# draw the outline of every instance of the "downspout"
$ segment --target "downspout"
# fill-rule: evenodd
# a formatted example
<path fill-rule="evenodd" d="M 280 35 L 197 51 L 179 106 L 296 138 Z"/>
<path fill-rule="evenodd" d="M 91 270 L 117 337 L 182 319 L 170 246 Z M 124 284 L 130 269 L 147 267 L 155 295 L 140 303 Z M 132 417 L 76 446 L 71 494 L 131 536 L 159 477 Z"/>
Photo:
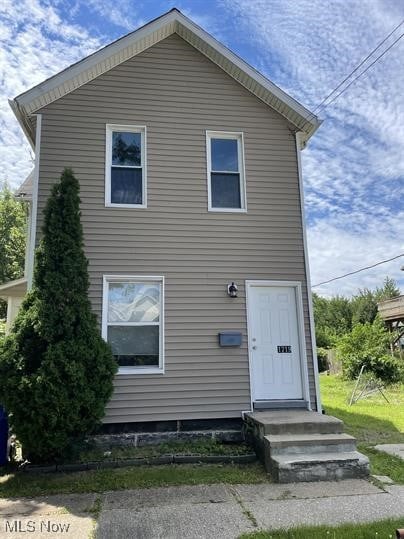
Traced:
<path fill-rule="evenodd" d="M 301 154 L 301 150 L 303 146 L 301 139 L 301 133 L 297 132 L 295 136 L 298 171 L 301 210 L 304 250 L 304 254 L 308 302 L 309 320 L 311 337 L 314 378 L 315 379 L 316 397 L 317 411 L 321 413 L 322 411 L 321 398 L 319 384 L 319 377 L 317 353 L 315 331 L 314 316 L 311 286 L 311 281 L 308 255 L 307 236 L 305 216 L 303 179 L 302 177 Z"/>
<path fill-rule="evenodd" d="M 35 248 L 36 237 L 37 215 L 38 197 L 39 177 L 40 155 L 41 134 L 42 114 L 37 115 L 35 145 L 35 161 L 33 181 L 33 187 L 32 198 L 30 226 L 27 271 L 27 291 L 31 291 L 33 280 Z"/>
<path fill-rule="evenodd" d="M 26 243 L 25 256 L 24 273 L 24 277 L 27 277 L 28 273 L 29 263 L 29 253 L 31 242 L 32 217 L 32 200 L 28 200 L 27 203 L 27 214 L 26 237 Z"/>

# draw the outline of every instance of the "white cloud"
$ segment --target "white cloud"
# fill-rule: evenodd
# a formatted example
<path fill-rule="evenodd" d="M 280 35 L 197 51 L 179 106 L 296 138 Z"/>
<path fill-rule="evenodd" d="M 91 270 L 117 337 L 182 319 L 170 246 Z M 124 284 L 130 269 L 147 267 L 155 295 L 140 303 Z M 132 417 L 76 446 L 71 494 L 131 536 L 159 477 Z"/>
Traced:
<path fill-rule="evenodd" d="M 176 5 L 183 15 L 189 18 L 195 23 L 213 36 L 218 40 L 224 44 L 226 44 L 228 35 L 228 29 L 225 21 L 217 16 L 217 14 L 210 11 L 204 11 L 202 14 L 192 8 L 192 3 L 185 2 L 185 6 L 178 2 Z M 190 8 L 187 4 L 191 4 Z"/>
<path fill-rule="evenodd" d="M 145 24 L 145 20 L 137 16 L 138 5 L 135 10 L 133 1 L 129 0 L 116 0 L 112 2 L 109 0 L 87 0 L 86 4 L 89 9 L 97 13 L 117 26 L 121 27 L 128 31 L 132 31 Z"/>
<path fill-rule="evenodd" d="M 403 218 L 400 201 L 404 199 L 404 106 L 402 95 L 404 76 L 402 61 L 404 40 L 402 40 L 320 115 L 325 118 L 325 122 L 303 153 L 303 171 L 305 186 L 307 214 L 309 219 L 310 257 L 314 282 L 319 282 L 395 255 L 404 251 Z M 232 11 L 242 28 L 241 36 L 253 36 L 255 47 L 261 46 L 262 58 L 259 67 L 273 80 L 298 99 L 313 108 L 404 18 L 404 4 L 385 0 L 336 0 L 332 4 L 319 0 L 222 0 L 223 5 Z M 340 292 L 351 295 L 360 286 L 378 285 L 388 271 L 404 284 L 397 262 L 330 284 L 317 290 L 325 294 Z M 386 43 L 385 48 L 401 34 L 399 29 Z"/>
<path fill-rule="evenodd" d="M 369 215 L 369 221 L 361 232 L 350 231 L 349 227 L 342 228 L 339 220 L 333 221 L 320 221 L 308 228 L 308 240 L 311 259 L 311 273 L 313 285 L 396 256 L 404 252 L 404 211 L 385 220 L 384 226 L 374 220 Z M 386 275 L 393 278 L 404 288 L 404 274 L 399 268 L 404 265 L 404 257 L 354 275 L 314 288 L 317 293 L 328 296 L 337 294 L 350 295 L 360 288 L 374 288 L 381 285 Z"/>
<path fill-rule="evenodd" d="M 323 113 L 326 120 L 303 154 L 303 165 L 313 281 L 319 282 L 403 252 L 403 215 L 400 202 L 404 197 L 404 107 L 402 96 L 404 77 L 402 62 L 403 40 Z M 216 0 L 226 11 L 220 16 L 208 9 L 201 11 L 191 1 L 182 0 L 179 9 L 243 56 L 243 46 L 256 59 L 255 66 L 299 100 L 313 108 L 404 17 L 404 4 L 390 0 L 334 0 L 332 4 L 319 0 Z M 2 94 L 0 105 L 0 180 L 7 178 L 14 187 L 21 183 L 32 167 L 28 145 L 6 101 L 111 41 L 100 33 L 92 21 L 85 27 L 73 21 L 84 7 L 107 22 L 102 26 L 104 34 L 111 23 L 129 31 L 146 22 L 138 16 L 143 4 L 134 5 L 130 0 L 91 0 L 87 2 L 59 0 L 20 0 L 17 10 L 14 0 L 4 0 L 0 5 L 0 75 Z M 404 274 L 397 273 L 400 263 L 392 263 L 318 289 L 325 294 L 337 292 L 354 293 L 358 286 L 378 285 L 388 272 L 398 279 Z"/>
<path fill-rule="evenodd" d="M 100 39 L 93 37 L 81 26 L 67 24 L 52 6 L 43 4 L 38 0 L 21 0 L 18 4 L 18 10 L 13 0 L 3 0 L 0 9 L 0 34 L 2 38 L 0 57 L 0 76 L 2 83 L 2 95 L 0 105 L 0 180 L 7 179 L 13 187 L 18 186 L 25 178 L 32 168 L 32 163 L 29 146 L 8 104 L 8 99 L 12 98 L 85 56 L 101 46 Z"/>

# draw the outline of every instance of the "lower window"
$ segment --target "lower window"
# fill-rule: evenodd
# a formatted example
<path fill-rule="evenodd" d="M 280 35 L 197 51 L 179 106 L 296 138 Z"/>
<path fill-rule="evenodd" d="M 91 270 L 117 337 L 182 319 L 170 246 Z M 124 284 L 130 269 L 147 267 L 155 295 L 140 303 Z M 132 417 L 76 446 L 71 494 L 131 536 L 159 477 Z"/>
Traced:
<path fill-rule="evenodd" d="M 119 372 L 123 373 L 128 372 L 161 372 L 163 368 L 163 308 L 163 277 L 109 276 L 104 276 L 103 319 L 103 336 L 110 345 L 115 358 L 119 366 Z"/>

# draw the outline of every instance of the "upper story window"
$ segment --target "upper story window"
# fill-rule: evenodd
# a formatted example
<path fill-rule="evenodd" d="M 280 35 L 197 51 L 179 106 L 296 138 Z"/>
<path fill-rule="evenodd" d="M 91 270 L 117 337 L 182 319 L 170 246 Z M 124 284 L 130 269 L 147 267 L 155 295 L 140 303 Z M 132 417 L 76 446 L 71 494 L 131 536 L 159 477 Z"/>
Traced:
<path fill-rule="evenodd" d="M 247 208 L 246 205 L 246 197 L 244 163 L 243 133 L 221 132 L 207 132 L 207 156 L 208 178 L 208 210 L 213 211 L 236 212 L 245 212 Z"/>
<path fill-rule="evenodd" d="M 146 127 L 119 125 L 107 125 L 106 156 L 106 173 L 105 202 L 106 206 L 129 207 L 146 208 L 146 200 Z"/>

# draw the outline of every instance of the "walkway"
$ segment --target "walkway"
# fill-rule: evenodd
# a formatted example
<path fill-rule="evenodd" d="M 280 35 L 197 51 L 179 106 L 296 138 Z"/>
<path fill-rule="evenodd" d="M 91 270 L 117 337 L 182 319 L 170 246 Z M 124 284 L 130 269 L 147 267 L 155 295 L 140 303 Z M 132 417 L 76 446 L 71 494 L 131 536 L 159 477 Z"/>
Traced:
<path fill-rule="evenodd" d="M 45 498 L 13 500 L 0 500 L 0 539 L 15 539 L 29 536 L 34 539 L 68 537 L 75 539 L 89 537 L 94 525 L 93 516 L 98 516 L 97 538 L 102 539 L 219 539 L 234 539 L 244 532 L 306 524 L 335 524 L 349 522 L 365 522 L 391 517 L 403 517 L 404 528 L 404 486 L 389 485 L 383 490 L 364 480 L 347 480 L 338 482 L 283 484 L 187 486 L 111 492 L 99 496 L 95 494 L 49 496 Z M 29 525 L 36 530 L 29 533 L 25 531 Z"/>

